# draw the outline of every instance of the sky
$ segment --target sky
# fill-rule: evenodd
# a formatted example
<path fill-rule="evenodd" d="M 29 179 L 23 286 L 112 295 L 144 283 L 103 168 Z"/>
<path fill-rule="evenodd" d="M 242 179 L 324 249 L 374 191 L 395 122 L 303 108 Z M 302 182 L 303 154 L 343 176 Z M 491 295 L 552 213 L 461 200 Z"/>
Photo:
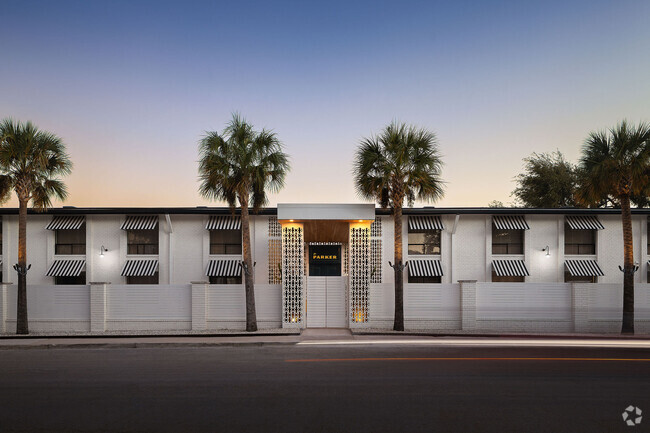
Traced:
<path fill-rule="evenodd" d="M 364 203 L 354 191 L 352 163 L 360 139 L 376 134 L 394 119 L 436 132 L 444 164 L 445 197 L 436 203 L 416 203 L 443 207 L 485 206 L 494 199 L 511 204 L 515 176 L 522 171 L 522 159 L 534 153 L 561 150 L 570 161 L 577 161 L 583 141 L 591 131 L 612 127 L 621 120 L 650 121 L 650 4 L 647 0 L 515 1 L 209 1 L 55 1 L 3 0 L 0 12 L 0 117 L 30 122 L 61 137 L 75 166 L 66 180 L 70 197 L 54 206 L 221 206 L 198 196 L 197 143 L 209 131 L 222 131 L 234 111 L 240 113 L 258 129 L 273 129 L 292 162 L 285 188 L 269 197 L 271 207 L 279 203 Z M 17 206 L 14 198 L 4 206 Z"/>

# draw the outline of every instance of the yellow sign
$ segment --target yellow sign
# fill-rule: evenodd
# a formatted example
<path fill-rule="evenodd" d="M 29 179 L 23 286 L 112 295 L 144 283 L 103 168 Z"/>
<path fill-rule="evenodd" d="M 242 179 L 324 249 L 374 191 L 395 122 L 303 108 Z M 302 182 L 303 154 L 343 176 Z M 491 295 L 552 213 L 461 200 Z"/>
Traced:
<path fill-rule="evenodd" d="M 315 260 L 337 260 L 338 258 L 336 254 L 330 255 L 326 255 L 314 253 L 312 257 Z"/>

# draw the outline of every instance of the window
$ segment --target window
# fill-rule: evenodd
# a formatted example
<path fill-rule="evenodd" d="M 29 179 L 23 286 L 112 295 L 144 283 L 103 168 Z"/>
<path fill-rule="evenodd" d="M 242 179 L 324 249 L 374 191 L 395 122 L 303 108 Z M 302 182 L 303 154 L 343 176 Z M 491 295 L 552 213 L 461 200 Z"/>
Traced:
<path fill-rule="evenodd" d="M 518 255 L 523 254 L 524 236 L 524 230 L 506 229 L 497 229 L 493 223 L 492 230 L 492 254 L 507 254 Z"/>
<path fill-rule="evenodd" d="M 565 249 L 565 254 L 570 255 L 594 255 L 596 252 L 596 230 L 571 229 L 568 224 L 565 223 L 565 241 L 564 245 Z"/>
<path fill-rule="evenodd" d="M 650 218 L 647 223 L 647 229 L 646 233 L 647 243 L 647 254 L 650 255 Z M 0 248 L 1 246 L 1 241 L 0 243 Z M 1 232 L 0 234 L 1 236 Z"/>
<path fill-rule="evenodd" d="M 210 230 L 210 254 L 242 254 L 242 245 L 241 230 L 225 230 L 219 229 L 217 230 Z"/>
<path fill-rule="evenodd" d="M 55 245 L 55 254 L 62 255 L 86 255 L 86 226 L 84 223 L 80 228 L 71 230 L 65 229 L 55 230 L 55 236 L 56 240 Z"/>
<path fill-rule="evenodd" d="M 158 229 L 152 230 L 127 230 L 127 254 L 142 254 L 157 255 L 159 252 L 159 238 Z M 137 284 L 150 284 L 148 283 L 134 283 Z"/>
<path fill-rule="evenodd" d="M 423 283 L 427 284 L 432 283 L 441 283 L 441 277 L 439 276 L 413 276 L 409 274 L 408 279 L 408 283 Z"/>
<path fill-rule="evenodd" d="M 409 229 L 408 236 L 408 255 L 440 255 L 441 251 L 441 230 L 421 229 Z"/>
<path fill-rule="evenodd" d="M 55 279 L 55 285 L 86 285 L 86 271 L 82 271 L 79 276 L 58 276 L 54 277 Z"/>
<path fill-rule="evenodd" d="M 209 283 L 212 284 L 242 284 L 242 277 L 240 274 L 239 276 L 233 277 L 217 276 L 213 276 L 209 277 Z"/>
<path fill-rule="evenodd" d="M 127 284 L 132 285 L 158 284 L 159 278 L 159 274 L 157 271 L 154 275 L 150 276 L 126 276 Z"/>
<path fill-rule="evenodd" d="M 494 270 L 492 272 L 492 282 L 525 282 L 525 277 L 523 276 L 498 276 Z"/>
<path fill-rule="evenodd" d="M 565 271 L 564 276 L 564 281 L 567 282 L 571 282 L 592 283 L 596 283 L 597 281 L 597 277 L 593 276 L 573 276 L 568 272 L 570 271 Z"/>

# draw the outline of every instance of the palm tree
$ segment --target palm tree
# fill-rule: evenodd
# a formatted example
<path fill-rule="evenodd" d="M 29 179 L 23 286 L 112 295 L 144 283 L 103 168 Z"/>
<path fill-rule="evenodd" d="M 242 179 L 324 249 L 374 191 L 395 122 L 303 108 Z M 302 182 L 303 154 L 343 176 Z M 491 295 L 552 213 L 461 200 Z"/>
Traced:
<path fill-rule="evenodd" d="M 242 266 L 245 276 L 246 318 L 246 330 L 250 332 L 257 330 L 254 290 L 254 278 L 249 225 L 249 203 L 255 212 L 267 203 L 266 191 L 277 192 L 283 187 L 286 174 L 289 170 L 288 156 L 282 151 L 282 146 L 274 133 L 265 129 L 258 133 L 238 114 L 233 114 L 232 119 L 221 135 L 217 132 L 208 132 L 199 145 L 199 173 L 200 183 L 199 192 L 203 197 L 214 200 L 226 200 L 233 212 L 237 200 L 241 208 L 241 213 L 243 244 L 243 261 Z"/>
<path fill-rule="evenodd" d="M 12 191 L 16 193 L 19 203 L 18 263 L 14 266 L 18 275 L 17 298 L 17 334 L 28 334 L 27 296 L 26 287 L 26 274 L 28 270 L 26 254 L 26 227 L 27 207 L 30 201 L 35 209 L 43 211 L 50 207 L 52 197 L 63 201 L 67 196 L 66 186 L 59 178 L 70 173 L 72 164 L 66 152 L 65 146 L 61 139 L 52 133 L 40 130 L 30 122 L 22 123 L 5 118 L 0 124 L 0 203 L 8 200 Z"/>
<path fill-rule="evenodd" d="M 622 333 L 634 333 L 634 274 L 633 239 L 630 200 L 636 196 L 647 197 L 650 189 L 650 124 L 642 123 L 635 127 L 624 121 L 608 131 L 591 132 L 583 145 L 580 163 L 581 175 L 581 183 L 578 193 L 578 199 L 585 204 L 595 204 L 610 201 L 621 208 L 624 252 L 623 263 L 623 310 Z"/>
<path fill-rule="evenodd" d="M 394 265 L 390 264 L 394 268 L 395 286 L 395 304 L 394 331 L 404 331 L 403 300 L 403 271 L 405 266 L 402 262 L 402 209 L 405 198 L 410 206 L 415 200 L 436 201 L 444 195 L 441 177 L 442 163 L 435 134 L 426 130 L 393 122 L 377 136 L 362 139 L 357 151 L 354 163 L 355 183 L 357 191 L 362 198 L 377 200 L 382 208 L 391 207 L 394 220 Z"/>

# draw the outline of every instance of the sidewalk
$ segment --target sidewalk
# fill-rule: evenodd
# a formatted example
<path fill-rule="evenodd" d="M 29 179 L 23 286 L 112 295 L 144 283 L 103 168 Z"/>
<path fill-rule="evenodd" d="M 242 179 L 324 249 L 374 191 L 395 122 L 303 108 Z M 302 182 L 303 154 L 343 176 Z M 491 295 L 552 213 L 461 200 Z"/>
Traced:
<path fill-rule="evenodd" d="M 578 346 L 601 345 L 621 346 L 626 344 L 631 347 L 650 348 L 650 336 L 623 336 L 615 334 L 444 334 L 364 330 L 352 331 L 347 329 L 306 329 L 301 332 L 283 330 L 279 332 L 267 331 L 259 331 L 255 333 L 236 333 L 230 332 L 217 334 L 173 335 L 73 335 L 50 336 L 38 335 L 19 336 L 3 335 L 0 339 L 0 350 L 78 348 L 76 349 L 182 347 L 205 347 L 254 345 L 261 346 L 266 345 L 327 344 L 399 344 L 465 345 L 543 345 L 574 344 Z"/>

